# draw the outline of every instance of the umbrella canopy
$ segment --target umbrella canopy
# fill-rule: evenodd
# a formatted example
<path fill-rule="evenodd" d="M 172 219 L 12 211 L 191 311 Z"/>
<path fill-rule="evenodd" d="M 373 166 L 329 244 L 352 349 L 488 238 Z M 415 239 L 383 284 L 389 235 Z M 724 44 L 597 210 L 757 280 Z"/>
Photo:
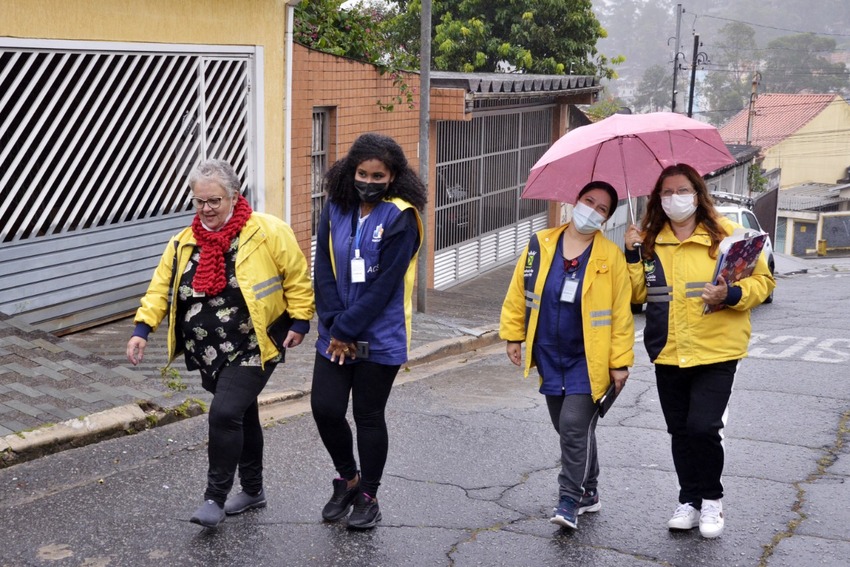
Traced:
<path fill-rule="evenodd" d="M 596 123 L 571 130 L 554 143 L 531 169 L 522 197 L 574 203 L 581 188 L 592 180 L 606 181 L 616 188 L 621 198 L 649 195 L 661 171 L 668 166 L 683 162 L 692 166 L 702 175 L 735 162 L 714 126 L 672 112 L 658 112 L 649 114 L 629 115 L 615 114 Z"/>

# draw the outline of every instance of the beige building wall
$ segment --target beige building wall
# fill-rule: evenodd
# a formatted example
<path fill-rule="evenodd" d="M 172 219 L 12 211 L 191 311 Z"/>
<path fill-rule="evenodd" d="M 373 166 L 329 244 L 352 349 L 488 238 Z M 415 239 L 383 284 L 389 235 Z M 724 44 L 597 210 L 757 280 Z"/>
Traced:
<path fill-rule="evenodd" d="M 0 0 L 0 37 L 60 40 L 77 40 L 202 45 L 262 46 L 264 63 L 262 80 L 264 85 L 263 106 L 264 150 L 265 172 L 258 172 L 258 181 L 265 187 L 265 211 L 284 218 L 283 172 L 284 132 L 284 89 L 286 3 L 282 0 Z"/>
<path fill-rule="evenodd" d="M 766 169 L 782 168 L 780 189 L 811 182 L 833 184 L 845 175 L 846 168 L 850 166 L 850 105 L 839 98 L 789 138 L 767 150 L 765 159 L 762 167 Z"/>

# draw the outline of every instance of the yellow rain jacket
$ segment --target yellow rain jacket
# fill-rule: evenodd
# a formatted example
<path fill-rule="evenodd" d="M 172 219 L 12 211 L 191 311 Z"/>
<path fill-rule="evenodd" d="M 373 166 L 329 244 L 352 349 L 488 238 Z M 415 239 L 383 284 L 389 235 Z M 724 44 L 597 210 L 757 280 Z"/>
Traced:
<path fill-rule="evenodd" d="M 582 326 L 587 364 L 593 399 L 598 400 L 605 392 L 611 382 L 609 370 L 634 365 L 634 324 L 630 306 L 630 293 L 627 268 L 622 251 L 598 231 L 594 236 L 593 244 L 582 284 L 581 294 Z M 531 359 L 539 312 L 539 302 L 548 273 L 557 252 L 559 239 L 568 225 L 538 231 L 519 259 L 501 310 L 500 337 L 507 341 L 526 342 L 525 377 L 535 363 Z M 532 282 L 534 289 L 526 289 L 526 284 Z"/>
<path fill-rule="evenodd" d="M 746 356 L 751 331 L 750 310 L 763 302 L 775 286 L 775 281 L 769 270 L 764 253 L 760 256 L 753 275 L 733 284 L 741 289 L 741 298 L 737 303 L 719 311 L 704 315 L 704 303 L 701 298 L 703 287 L 713 276 L 718 261 L 708 255 L 711 240 L 703 224 L 698 225 L 692 235 L 683 242 L 678 241 L 668 222 L 658 235 L 652 261 L 641 261 L 636 251 L 627 251 L 628 267 L 633 290 L 633 303 L 647 303 L 644 342 L 653 363 L 677 366 L 682 368 L 740 359 Z M 731 234 L 738 225 L 721 216 L 720 225 L 727 234 Z"/>
<path fill-rule="evenodd" d="M 263 363 L 279 354 L 266 332 L 267 326 L 286 310 L 293 319 L 310 321 L 314 312 L 314 299 L 307 262 L 289 225 L 276 217 L 254 211 L 239 234 L 235 273 L 241 291 L 245 300 L 254 326 Z M 169 299 L 179 285 L 179 277 L 185 270 L 196 242 L 190 225 L 169 241 L 135 316 L 135 323 L 144 322 L 155 331 L 167 313 L 169 317 L 169 330 L 167 342 L 169 364 L 183 347 L 176 344 L 176 304 Z M 176 264 L 176 275 L 173 270 Z"/>

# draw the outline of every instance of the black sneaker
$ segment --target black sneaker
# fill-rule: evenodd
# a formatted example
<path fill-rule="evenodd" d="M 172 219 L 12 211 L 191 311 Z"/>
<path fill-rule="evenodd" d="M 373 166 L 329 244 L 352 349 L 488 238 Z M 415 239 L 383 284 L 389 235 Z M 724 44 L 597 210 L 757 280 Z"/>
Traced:
<path fill-rule="evenodd" d="M 365 493 L 359 492 L 354 502 L 354 509 L 348 520 L 348 528 L 355 529 L 369 529 L 374 527 L 382 518 L 377 499 L 372 497 Z"/>
<path fill-rule="evenodd" d="M 342 478 L 333 479 L 333 494 L 331 498 L 324 507 L 322 511 L 322 517 L 327 521 L 336 521 L 346 516 L 354 501 L 360 491 L 359 478 L 356 485 L 349 489 L 347 486 L 348 481 Z"/>

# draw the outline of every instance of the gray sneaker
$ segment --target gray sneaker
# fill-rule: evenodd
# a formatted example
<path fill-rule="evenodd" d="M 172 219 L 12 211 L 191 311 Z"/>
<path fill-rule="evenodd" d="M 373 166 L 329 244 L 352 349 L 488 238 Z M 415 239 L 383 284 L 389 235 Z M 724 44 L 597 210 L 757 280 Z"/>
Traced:
<path fill-rule="evenodd" d="M 266 507 L 267 503 L 263 489 L 257 495 L 253 496 L 243 491 L 228 499 L 224 506 L 224 510 L 227 515 L 237 515 L 251 509 Z"/>
<path fill-rule="evenodd" d="M 209 528 L 216 528 L 225 518 L 225 512 L 222 506 L 213 500 L 206 500 L 204 504 L 198 508 L 190 519 L 190 522 Z"/>

